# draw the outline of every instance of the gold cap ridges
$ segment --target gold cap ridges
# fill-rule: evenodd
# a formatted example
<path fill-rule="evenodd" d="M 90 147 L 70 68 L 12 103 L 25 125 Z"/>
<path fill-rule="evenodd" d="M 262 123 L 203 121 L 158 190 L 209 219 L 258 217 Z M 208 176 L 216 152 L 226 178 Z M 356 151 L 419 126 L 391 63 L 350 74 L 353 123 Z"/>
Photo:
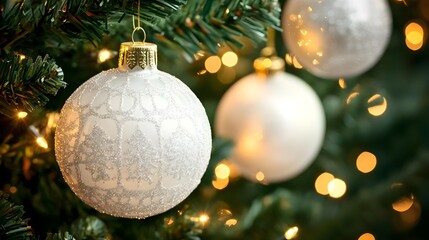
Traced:
<path fill-rule="evenodd" d="M 152 43 L 142 42 L 125 42 L 121 44 L 119 54 L 119 59 L 118 66 L 123 67 L 125 66 L 132 70 L 137 66 L 143 69 L 147 67 L 157 67 L 157 45 Z"/>

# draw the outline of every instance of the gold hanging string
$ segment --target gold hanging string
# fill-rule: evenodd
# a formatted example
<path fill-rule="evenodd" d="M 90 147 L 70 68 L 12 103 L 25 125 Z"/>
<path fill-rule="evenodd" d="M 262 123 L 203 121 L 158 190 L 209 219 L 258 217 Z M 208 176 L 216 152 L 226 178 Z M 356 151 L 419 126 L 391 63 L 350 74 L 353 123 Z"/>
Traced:
<path fill-rule="evenodd" d="M 275 49 L 275 30 L 272 28 L 268 28 L 267 33 L 267 47 Z"/>
<path fill-rule="evenodd" d="M 138 0 L 137 13 L 137 27 L 136 24 L 135 17 L 133 14 L 132 17 L 133 30 L 132 35 L 132 42 L 135 43 L 134 39 L 134 35 L 136 31 L 141 30 L 143 33 L 143 40 L 142 42 L 144 43 L 146 39 L 146 34 L 145 30 L 141 27 L 140 12 L 140 0 Z"/>

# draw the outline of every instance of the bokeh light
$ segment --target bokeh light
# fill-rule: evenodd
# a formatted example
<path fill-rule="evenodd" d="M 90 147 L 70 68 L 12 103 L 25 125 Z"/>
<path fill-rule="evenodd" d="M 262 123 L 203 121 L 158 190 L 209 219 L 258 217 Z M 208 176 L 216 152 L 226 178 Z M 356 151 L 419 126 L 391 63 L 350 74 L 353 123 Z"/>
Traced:
<path fill-rule="evenodd" d="M 350 104 L 352 100 L 358 96 L 359 96 L 359 92 L 352 92 L 348 97 L 346 101 L 347 104 Z"/>
<path fill-rule="evenodd" d="M 285 60 L 288 65 L 293 65 L 293 58 L 292 57 L 288 52 L 285 56 Z"/>
<path fill-rule="evenodd" d="M 376 240 L 376 239 L 373 234 L 369 233 L 365 233 L 361 235 L 358 239 L 359 240 Z"/>
<path fill-rule="evenodd" d="M 258 173 L 257 171 L 256 177 L 255 175 L 257 181 L 262 182 L 265 178 L 265 176 L 263 172 L 259 171 Z"/>
<path fill-rule="evenodd" d="M 299 62 L 297 58 L 295 57 L 293 57 L 293 66 L 298 69 L 302 69 L 303 67 Z"/>
<path fill-rule="evenodd" d="M 13 194 L 17 193 L 18 189 L 16 188 L 18 187 L 12 186 L 9 188 L 9 192 L 12 194 Z"/>
<path fill-rule="evenodd" d="M 224 189 L 228 186 L 229 182 L 229 178 L 222 179 L 220 178 L 216 178 L 216 179 L 212 181 L 212 184 L 215 189 L 220 190 Z"/>
<path fill-rule="evenodd" d="M 315 188 L 318 193 L 322 195 L 327 195 L 329 194 L 328 190 L 328 186 L 329 182 L 333 180 L 334 178 L 335 177 L 331 174 L 326 172 L 318 176 L 318 177 L 315 182 Z"/>
<path fill-rule="evenodd" d="M 238 222 L 238 220 L 233 218 L 231 219 L 229 219 L 225 222 L 225 226 L 231 227 L 236 225 Z"/>
<path fill-rule="evenodd" d="M 298 234 L 299 230 L 300 229 L 296 226 L 294 226 L 286 230 L 284 235 L 285 239 L 289 240 L 292 239 L 296 238 Z"/>
<path fill-rule="evenodd" d="M 210 217 L 206 214 L 201 214 L 199 217 L 199 221 L 204 224 L 207 222 L 208 222 L 209 218 Z"/>
<path fill-rule="evenodd" d="M 36 139 L 36 143 L 41 147 L 45 149 L 49 148 L 48 147 L 48 144 L 45 138 L 43 137 L 37 137 Z"/>
<path fill-rule="evenodd" d="M 221 64 L 221 59 L 217 56 L 209 56 L 205 61 L 205 66 L 206 70 L 210 73 L 215 73 L 219 71 L 221 67 L 222 63 Z"/>
<path fill-rule="evenodd" d="M 230 173 L 230 169 L 226 164 L 220 163 L 220 165 L 219 163 L 215 169 L 215 174 L 217 178 L 224 179 L 229 178 Z"/>
<path fill-rule="evenodd" d="M 346 193 L 347 187 L 346 183 L 342 180 L 337 178 L 335 178 L 329 182 L 328 187 L 328 192 L 330 197 L 335 198 L 340 198 Z"/>
<path fill-rule="evenodd" d="M 17 113 L 17 117 L 20 119 L 24 119 L 23 118 L 27 117 L 28 113 L 23 111 L 21 111 Z"/>
<path fill-rule="evenodd" d="M 112 58 L 116 55 L 115 52 L 108 49 L 101 49 L 98 53 L 97 61 L 98 63 L 102 63 Z"/>
<path fill-rule="evenodd" d="M 343 89 L 346 89 L 347 87 L 347 85 L 344 79 L 342 78 L 340 78 L 338 82 L 340 87 Z"/>
<path fill-rule="evenodd" d="M 405 31 L 405 41 L 408 48 L 414 51 L 418 50 L 423 46 L 424 42 L 424 31 L 423 27 L 419 24 L 415 22 L 411 22 L 406 26 Z"/>
<path fill-rule="evenodd" d="M 387 102 L 386 98 L 380 95 L 380 94 L 376 94 L 369 98 L 368 103 L 369 104 L 373 103 L 375 101 L 380 102 L 379 104 L 372 106 L 368 107 L 368 112 L 372 115 L 377 117 L 383 115 L 387 109 Z"/>
<path fill-rule="evenodd" d="M 412 195 L 409 197 L 403 197 L 393 203 L 392 206 L 393 209 L 398 212 L 404 212 L 409 210 L 412 206 L 414 202 L 414 196 Z"/>
<path fill-rule="evenodd" d="M 234 67 L 238 62 L 238 58 L 237 54 L 231 51 L 228 51 L 222 55 L 222 62 L 225 66 L 230 67 Z"/>
<path fill-rule="evenodd" d="M 374 170 L 376 166 L 377 162 L 377 158 L 376 157 L 373 153 L 365 151 L 358 156 L 358 157 L 356 161 L 356 166 L 359 171 L 363 173 L 368 173 Z"/>

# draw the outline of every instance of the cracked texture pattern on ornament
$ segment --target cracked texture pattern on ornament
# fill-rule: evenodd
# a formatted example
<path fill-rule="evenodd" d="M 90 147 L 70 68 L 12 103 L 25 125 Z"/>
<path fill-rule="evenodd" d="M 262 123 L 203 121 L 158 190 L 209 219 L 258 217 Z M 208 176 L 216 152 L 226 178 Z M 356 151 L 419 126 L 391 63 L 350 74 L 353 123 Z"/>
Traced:
<path fill-rule="evenodd" d="M 101 73 L 88 80 L 74 92 L 63 107 L 58 124 L 55 141 L 57 161 L 66 181 L 79 198 L 99 211 L 115 216 L 131 218 L 143 218 L 164 212 L 182 202 L 197 186 L 207 166 L 211 149 L 211 131 L 204 108 L 189 88 L 175 77 L 156 69 L 148 69 L 137 71 L 121 72 L 117 68 Z"/>

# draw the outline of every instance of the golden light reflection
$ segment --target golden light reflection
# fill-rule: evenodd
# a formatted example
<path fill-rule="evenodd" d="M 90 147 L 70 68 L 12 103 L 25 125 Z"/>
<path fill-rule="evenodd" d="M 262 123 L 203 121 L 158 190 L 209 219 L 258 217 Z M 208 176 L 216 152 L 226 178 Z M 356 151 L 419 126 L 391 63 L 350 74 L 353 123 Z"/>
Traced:
<path fill-rule="evenodd" d="M 293 58 L 292 57 L 288 52 L 285 56 L 285 60 L 288 65 L 293 65 Z"/>
<path fill-rule="evenodd" d="M 194 54 L 194 58 L 195 60 L 199 60 L 205 56 L 206 52 L 202 50 L 199 50 L 198 52 Z"/>
<path fill-rule="evenodd" d="M 169 218 L 164 218 L 164 222 L 168 225 L 170 225 L 174 223 L 174 219 L 171 217 L 167 217 Z"/>
<path fill-rule="evenodd" d="M 228 209 L 222 209 L 218 211 L 219 220 L 227 218 L 230 218 L 232 216 L 232 212 Z"/>
<path fill-rule="evenodd" d="M 248 128 L 249 130 L 239 137 L 236 143 L 236 151 L 241 155 L 245 157 L 251 157 L 255 155 L 256 153 L 260 151 L 261 147 L 261 142 L 263 138 L 263 134 L 261 129 L 260 128 L 255 126 L 256 127 L 250 127 Z"/>
<path fill-rule="evenodd" d="M 368 104 L 370 104 L 375 101 L 381 101 L 381 103 L 374 106 L 368 107 L 368 112 L 372 115 L 377 117 L 383 115 L 385 112 L 387 108 L 387 99 L 379 94 L 375 94 L 368 100 Z"/>
<path fill-rule="evenodd" d="M 358 157 L 356 161 L 356 166 L 359 171 L 363 173 L 368 173 L 374 170 L 376 166 L 377 162 L 377 159 L 375 155 L 370 152 L 364 151 Z"/>
<path fill-rule="evenodd" d="M 347 87 L 345 80 L 342 78 L 340 78 L 338 82 L 340 87 L 343 89 L 346 89 Z"/>
<path fill-rule="evenodd" d="M 263 172 L 259 171 L 258 173 L 257 171 L 256 177 L 255 175 L 257 181 L 262 182 L 265 178 L 265 176 Z"/>
<path fill-rule="evenodd" d="M 323 173 L 316 179 L 315 184 L 315 188 L 318 193 L 322 195 L 327 195 L 329 194 L 328 190 L 328 186 L 329 182 L 333 180 L 334 178 L 335 177 L 331 174 L 326 172 L 324 173 Z"/>
<path fill-rule="evenodd" d="M 43 137 L 37 137 L 36 139 L 36 143 L 41 147 L 45 149 L 49 148 L 48 147 L 48 144 L 45 138 Z"/>
<path fill-rule="evenodd" d="M 411 22 L 406 26 L 405 31 L 405 40 L 407 47 L 411 50 L 416 51 L 420 49 L 423 46 L 424 42 L 424 35 L 425 35 L 423 27 L 419 24 L 415 22 Z"/>
<path fill-rule="evenodd" d="M 395 211 L 400 212 L 404 212 L 409 210 L 412 206 L 414 202 L 414 196 L 412 195 L 409 197 L 403 197 L 392 204 L 392 207 Z"/>
<path fill-rule="evenodd" d="M 108 49 L 101 49 L 98 53 L 97 61 L 98 63 L 102 63 L 112 58 L 116 55 L 115 52 Z"/>
<path fill-rule="evenodd" d="M 293 57 L 293 66 L 298 69 L 302 69 L 303 67 L 299 62 L 297 58 L 295 57 Z"/>
<path fill-rule="evenodd" d="M 361 235 L 358 239 L 359 240 L 376 240 L 376 238 L 370 233 L 365 233 Z"/>
<path fill-rule="evenodd" d="M 296 238 L 298 234 L 299 230 L 300 229 L 296 226 L 294 226 L 286 230 L 285 234 L 284 235 L 285 239 L 289 240 L 292 239 Z"/>
<path fill-rule="evenodd" d="M 233 218 L 231 219 L 229 219 L 225 222 L 225 226 L 231 227 L 236 225 L 238 222 L 238 220 Z"/>
<path fill-rule="evenodd" d="M 12 194 L 13 194 L 17 193 L 18 189 L 16 188 L 18 187 L 12 186 L 9 188 L 9 192 Z"/>
<path fill-rule="evenodd" d="M 353 99 L 358 96 L 359 96 L 359 92 L 352 92 L 349 96 L 346 101 L 347 104 L 350 104 Z"/>
<path fill-rule="evenodd" d="M 19 62 L 22 62 L 26 57 L 26 56 L 22 54 L 18 54 L 19 58 Z"/>
<path fill-rule="evenodd" d="M 346 193 L 347 187 L 346 183 L 342 180 L 337 178 L 335 178 L 329 182 L 328 187 L 328 192 L 330 197 L 335 198 L 339 198 L 343 196 Z"/>
<path fill-rule="evenodd" d="M 225 66 L 230 67 L 234 67 L 238 62 L 238 58 L 237 54 L 231 51 L 228 51 L 222 55 L 222 62 Z"/>
<path fill-rule="evenodd" d="M 199 71 L 198 70 L 197 75 L 203 75 L 207 73 L 207 70 L 204 69 Z"/>
<path fill-rule="evenodd" d="M 228 186 L 229 182 L 229 178 L 221 179 L 222 178 L 217 178 L 214 180 L 212 180 L 212 184 L 215 189 L 220 190 L 224 189 Z"/>
<path fill-rule="evenodd" d="M 210 73 L 215 73 L 219 71 L 221 67 L 222 63 L 221 64 L 221 59 L 217 56 L 209 56 L 205 61 L 205 66 L 206 70 Z"/>
<path fill-rule="evenodd" d="M 207 221 L 208 223 L 209 217 L 207 214 L 201 214 L 199 217 L 199 222 L 203 223 L 204 225 Z"/>
<path fill-rule="evenodd" d="M 220 163 L 220 165 L 219 163 L 215 169 L 215 174 L 217 178 L 224 179 L 229 178 L 230 173 L 230 169 L 226 164 Z"/>
<path fill-rule="evenodd" d="M 17 117 L 20 119 L 22 119 L 28 116 L 28 113 L 23 111 L 21 111 L 17 113 Z"/>

